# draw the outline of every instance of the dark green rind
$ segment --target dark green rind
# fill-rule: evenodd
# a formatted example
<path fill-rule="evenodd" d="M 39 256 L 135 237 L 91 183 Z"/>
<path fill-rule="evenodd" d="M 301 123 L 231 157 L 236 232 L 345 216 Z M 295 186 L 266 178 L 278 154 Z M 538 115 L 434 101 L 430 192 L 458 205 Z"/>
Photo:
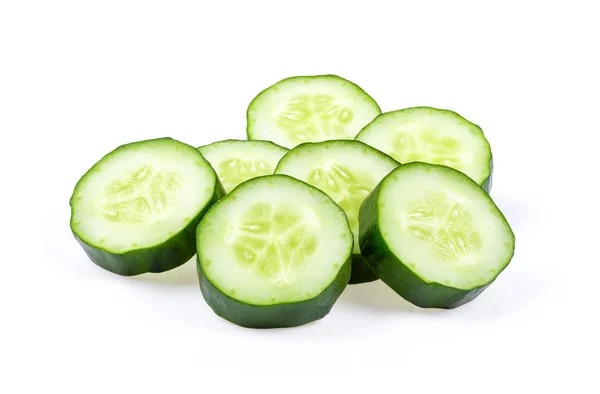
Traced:
<path fill-rule="evenodd" d="M 334 281 L 319 295 L 311 299 L 302 302 L 271 305 L 266 306 L 247 304 L 234 299 L 223 293 L 209 280 L 202 270 L 201 259 L 197 258 L 197 266 L 201 292 L 206 302 L 217 315 L 228 321 L 240 326 L 250 328 L 282 328 L 300 326 L 323 318 L 328 314 L 348 283 L 351 271 L 351 258 L 344 264 Z"/>
<path fill-rule="evenodd" d="M 428 283 L 417 275 L 400 261 L 389 249 L 381 233 L 378 220 L 379 211 L 379 197 L 381 186 L 389 176 L 396 171 L 392 171 L 372 192 L 365 200 L 361 207 L 359 214 L 359 242 L 362 254 L 366 258 L 366 262 L 378 277 L 404 299 L 421 308 L 453 309 L 471 301 L 484 291 L 510 263 L 510 259 L 492 280 L 484 285 L 470 289 L 458 289 L 434 282 Z"/>
<path fill-rule="evenodd" d="M 493 176 L 493 166 L 494 168 L 493 161 L 493 157 L 494 156 L 490 155 L 490 173 L 488 177 L 482 182 L 481 186 L 488 194 L 491 192 Z"/>
<path fill-rule="evenodd" d="M 217 186 L 212 198 L 198 215 L 181 231 L 163 243 L 149 248 L 133 250 L 122 254 L 116 254 L 87 243 L 81 239 L 73 232 L 74 236 L 91 260 L 99 266 L 111 272 L 125 276 L 133 276 L 149 272 L 158 273 L 170 270 L 179 266 L 190 260 L 196 252 L 196 243 L 195 236 L 197 227 L 204 215 L 212 205 L 226 194 L 218 181 Z"/>
<path fill-rule="evenodd" d="M 364 126 L 362 130 L 359 132 L 355 138 L 355 140 L 363 142 L 363 141 L 359 139 L 361 135 L 367 131 L 371 125 L 376 123 L 381 116 L 385 116 L 392 113 L 397 113 L 407 111 L 425 109 L 446 112 L 456 116 L 473 126 L 479 130 L 481 135 L 486 141 L 489 147 L 488 151 L 489 151 L 490 162 L 489 169 L 489 175 L 483 181 L 479 183 L 482 188 L 489 194 L 491 190 L 492 185 L 493 169 L 493 157 L 491 149 L 489 142 L 485 136 L 481 127 L 474 123 L 468 120 L 461 115 L 454 111 L 446 109 L 442 109 L 433 107 L 421 106 L 413 107 L 382 113 L 379 115 L 368 124 Z"/>
<path fill-rule="evenodd" d="M 73 229 L 73 223 L 71 223 L 71 230 L 76 240 L 93 263 L 113 273 L 125 276 L 133 276 L 149 272 L 156 273 L 164 272 L 180 266 L 191 259 L 196 252 L 196 229 L 201 220 L 210 207 L 226 194 L 215 172 L 215 185 L 212 197 L 203 208 L 188 224 L 185 228 L 161 244 L 147 248 L 132 250 L 120 254 L 108 251 L 79 237 Z M 101 158 L 88 172 L 92 171 L 102 160 Z M 81 181 L 82 177 L 76 186 L 75 191 Z M 106 155 L 103 159 L 109 156 L 113 151 Z M 74 203 L 71 198 L 70 205 Z"/>
<path fill-rule="evenodd" d="M 201 292 L 206 302 L 217 315 L 230 322 L 243 327 L 252 328 L 280 328 L 300 326 L 323 318 L 328 314 L 350 280 L 352 265 L 352 252 L 354 237 L 352 237 L 347 253 L 348 257 L 331 283 L 318 295 L 310 299 L 297 302 L 291 302 L 269 305 L 255 305 L 235 299 L 221 291 L 215 284 L 210 281 L 202 268 L 203 263 L 201 251 L 197 245 L 197 268 Z M 221 204 L 252 183 L 267 178 L 286 178 L 302 184 L 324 195 L 342 214 L 343 211 L 329 196 L 317 188 L 290 176 L 281 174 L 275 174 L 253 178 L 242 183 L 233 191 L 211 207 L 211 211 L 216 209 Z M 196 240 L 199 244 L 199 236 L 202 230 L 202 224 L 196 228 Z M 346 222 L 349 230 L 351 226 Z"/>
<path fill-rule="evenodd" d="M 377 280 L 378 278 L 368 265 L 366 259 L 360 254 L 352 254 L 352 270 L 350 279 L 349 284 L 357 284 L 371 282 Z"/>
<path fill-rule="evenodd" d="M 246 112 L 246 119 L 247 121 L 246 132 L 248 140 L 254 140 L 252 133 L 252 126 L 253 122 L 250 114 L 256 101 L 263 95 L 280 84 L 290 80 L 299 79 L 326 78 L 336 79 L 347 83 L 364 96 L 370 103 L 375 108 L 381 113 L 381 108 L 375 100 L 363 89 L 355 83 L 337 75 L 331 74 L 324 74 L 320 75 L 314 75 L 296 76 L 285 78 L 264 89 L 251 101 Z"/>
<path fill-rule="evenodd" d="M 468 290 L 455 289 L 438 283 L 426 283 L 401 262 L 389 249 L 380 232 L 378 221 L 378 204 L 379 189 L 378 185 L 361 206 L 359 217 L 359 241 L 362 253 L 368 264 L 376 275 L 404 299 L 421 308 L 433 308 L 452 309 L 472 300 L 485 289 L 488 285 Z"/>

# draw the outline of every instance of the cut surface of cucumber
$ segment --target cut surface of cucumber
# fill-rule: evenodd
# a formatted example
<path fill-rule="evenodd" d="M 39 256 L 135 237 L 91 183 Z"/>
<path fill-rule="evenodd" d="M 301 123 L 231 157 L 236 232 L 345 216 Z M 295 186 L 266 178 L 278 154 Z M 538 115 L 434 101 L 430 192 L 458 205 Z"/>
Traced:
<path fill-rule="evenodd" d="M 346 217 L 342 209 L 320 190 L 285 175 L 271 175 L 254 178 L 241 184 L 208 211 L 197 230 L 198 269 L 202 294 L 216 314 L 238 325 L 250 327 L 283 327 L 303 324 L 325 317 L 349 280 L 353 237 Z"/>
<path fill-rule="evenodd" d="M 123 145 L 106 155 L 84 174 L 77 184 L 71 198 L 71 228 L 75 236 L 91 259 L 101 267 L 123 275 L 132 275 L 148 272 L 161 272 L 178 266 L 189 260 L 195 252 L 195 228 L 206 210 L 224 193 L 214 171 L 210 165 L 195 148 L 170 138 L 162 138 Z"/>
<path fill-rule="evenodd" d="M 367 93 L 354 83 L 335 75 L 318 75 L 316 76 L 301 76 L 284 79 L 264 90 L 251 102 L 247 111 L 247 135 L 250 140 L 269 140 L 288 149 L 305 142 L 315 142 L 333 139 L 353 139 L 360 130 L 381 112 L 379 106 Z"/>
<path fill-rule="evenodd" d="M 514 235 L 504 216 L 486 192 L 463 173 L 445 166 L 416 162 L 401 166 L 386 176 L 365 201 L 360 210 L 360 242 L 361 250 L 371 268 L 381 279 L 405 299 L 420 307 L 453 308 L 471 300 L 484 290 L 508 265 L 514 253 Z"/>
<path fill-rule="evenodd" d="M 281 158 L 288 150 L 273 143 L 268 141 L 224 140 L 197 148 L 211 164 L 215 170 L 226 192 L 228 193 L 239 184 L 249 179 L 259 176 L 273 174 L 278 162 Z"/>
<path fill-rule="evenodd" d="M 488 191 L 491 187 L 492 167 L 492 157 L 491 148 L 480 127 L 474 124 L 452 111 L 427 107 L 415 107 L 381 114 L 370 123 L 357 135 L 356 139 L 374 147 L 386 153 L 401 163 L 407 163 L 417 161 L 448 166 L 463 172 Z"/>
<path fill-rule="evenodd" d="M 360 254 L 358 238 L 358 214 L 360 206 L 366 197 L 381 180 L 385 176 L 400 164 L 395 160 L 381 152 L 359 141 L 343 140 L 333 140 L 315 143 L 304 143 L 292 149 L 282 158 L 277 167 L 276 173 L 289 175 L 314 186 L 328 194 L 346 212 L 354 236 L 353 261 L 352 274 L 350 283 L 361 283 L 375 280 L 376 276 L 366 265 Z"/>

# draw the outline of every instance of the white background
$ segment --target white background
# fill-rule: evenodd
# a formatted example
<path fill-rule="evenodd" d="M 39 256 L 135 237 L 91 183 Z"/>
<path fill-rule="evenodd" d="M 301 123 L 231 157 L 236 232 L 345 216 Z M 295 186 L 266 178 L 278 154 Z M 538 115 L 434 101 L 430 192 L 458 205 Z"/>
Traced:
<path fill-rule="evenodd" d="M 593 1 L 544 2 L 310 1 L 41 1 L 9 0 L 0 2 L 0 139 L 2 167 L 1 264 L 0 393 L 37 392 L 88 393 L 308 392 L 378 391 L 399 393 L 444 392 L 542 392 L 550 387 L 573 393 L 598 392 L 599 313 L 598 143 L 600 104 L 599 22 Z M 495 161 L 493 197 L 508 218 L 517 237 L 516 257 L 495 283 L 472 303 L 451 311 L 417 310 L 379 282 L 349 287 L 327 317 L 317 323 L 286 330 L 247 330 L 218 319 L 203 301 L 192 261 L 168 273 L 127 278 L 106 272 L 90 262 L 70 234 L 68 201 L 77 179 L 104 154 L 123 143 L 167 135 L 195 146 L 226 138 L 244 138 L 246 106 L 259 91 L 286 76 L 334 73 L 356 82 L 376 99 L 384 111 L 420 105 L 453 109 L 482 127 L 492 145 Z"/>

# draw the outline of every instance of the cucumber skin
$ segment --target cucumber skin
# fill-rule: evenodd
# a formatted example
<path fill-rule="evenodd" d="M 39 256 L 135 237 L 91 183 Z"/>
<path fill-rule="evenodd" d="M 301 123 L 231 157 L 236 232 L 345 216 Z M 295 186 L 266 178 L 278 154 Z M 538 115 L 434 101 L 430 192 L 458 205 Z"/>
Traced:
<path fill-rule="evenodd" d="M 449 287 L 438 283 L 429 283 L 424 281 L 401 262 L 389 249 L 380 231 L 378 220 L 378 200 L 381 182 L 372 192 L 362 204 L 359 214 L 359 242 L 362 254 L 366 259 L 367 263 L 378 277 L 404 299 L 421 308 L 429 308 L 452 309 L 462 305 L 474 299 L 490 285 L 493 281 L 485 285 L 466 290 Z"/>
<path fill-rule="evenodd" d="M 482 188 L 489 194 L 490 194 L 492 186 L 493 172 L 494 167 L 493 160 L 493 156 L 490 156 L 490 172 L 489 176 L 485 179 L 481 185 Z"/>
<path fill-rule="evenodd" d="M 349 284 L 355 284 L 366 283 L 374 281 L 378 279 L 377 275 L 372 271 L 367 263 L 366 259 L 360 254 L 352 254 L 352 270 L 350 279 Z"/>
<path fill-rule="evenodd" d="M 333 282 L 319 295 L 311 299 L 302 302 L 271 305 L 257 305 L 247 304 L 234 299 L 223 293 L 211 282 L 203 272 L 199 257 L 197 257 L 197 267 L 202 295 L 215 314 L 228 321 L 237 325 L 248 328 L 283 328 L 300 326 L 323 318 L 328 314 L 348 283 L 351 273 L 351 257 L 346 261 Z"/>
<path fill-rule="evenodd" d="M 149 272 L 156 273 L 164 272 L 180 266 L 191 259 L 196 252 L 196 229 L 204 215 L 212 205 L 225 195 L 225 191 L 217 177 L 215 189 L 212 197 L 203 209 L 184 229 L 161 244 L 148 248 L 134 250 L 119 254 L 113 253 L 88 243 L 80 238 L 73 232 L 74 236 L 92 262 L 109 271 L 124 276 L 133 276 Z"/>

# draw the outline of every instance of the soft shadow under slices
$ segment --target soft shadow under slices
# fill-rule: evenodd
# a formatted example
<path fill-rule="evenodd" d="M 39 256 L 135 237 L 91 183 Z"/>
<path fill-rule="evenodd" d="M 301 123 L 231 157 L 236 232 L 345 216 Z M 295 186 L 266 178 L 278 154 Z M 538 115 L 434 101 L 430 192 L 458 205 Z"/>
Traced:
<path fill-rule="evenodd" d="M 160 273 L 147 273 L 131 277 L 134 280 L 142 282 L 159 284 L 162 285 L 194 285 L 198 286 L 199 282 L 196 265 L 196 256 L 193 256 L 189 261 L 178 267 L 168 271 Z"/>

